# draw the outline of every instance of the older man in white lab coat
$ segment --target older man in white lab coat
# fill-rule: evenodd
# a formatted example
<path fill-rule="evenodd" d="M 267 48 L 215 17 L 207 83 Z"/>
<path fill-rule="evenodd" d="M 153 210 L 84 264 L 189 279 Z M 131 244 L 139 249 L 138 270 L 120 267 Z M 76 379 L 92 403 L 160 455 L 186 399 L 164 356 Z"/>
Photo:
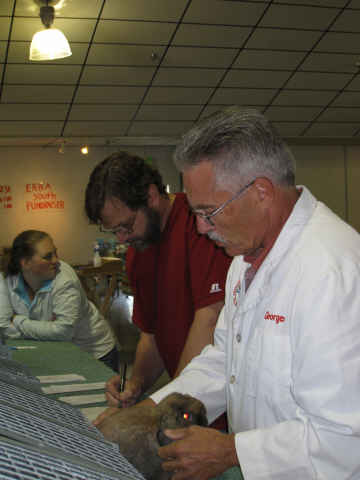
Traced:
<path fill-rule="evenodd" d="M 164 469 L 173 472 L 172 480 L 194 479 L 205 480 L 220 474 L 233 465 L 239 465 L 245 480 L 341 480 L 360 479 L 360 235 L 315 198 L 306 187 L 294 187 L 295 167 L 291 153 L 263 116 L 258 112 L 234 107 L 217 113 L 194 127 L 183 139 L 175 154 L 175 161 L 182 172 L 189 202 L 198 218 L 198 229 L 235 257 L 228 273 L 225 307 L 220 315 L 215 335 L 215 345 L 206 347 L 184 370 L 180 376 L 147 400 L 157 403 L 172 391 L 189 393 L 205 403 L 210 421 L 227 409 L 230 432 L 225 434 L 201 427 L 166 432 L 177 441 L 159 450 Z"/>

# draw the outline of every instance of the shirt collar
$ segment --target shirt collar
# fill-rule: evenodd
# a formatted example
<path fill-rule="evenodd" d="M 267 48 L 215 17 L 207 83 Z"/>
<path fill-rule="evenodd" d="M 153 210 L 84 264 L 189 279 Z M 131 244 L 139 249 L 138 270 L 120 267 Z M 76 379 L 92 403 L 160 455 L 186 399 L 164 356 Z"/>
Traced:
<path fill-rule="evenodd" d="M 316 199 L 305 186 L 300 185 L 296 187 L 300 194 L 298 199 L 296 202 L 290 215 L 277 236 L 271 244 L 255 259 L 253 259 L 249 256 L 243 256 L 244 261 L 251 264 L 251 268 L 257 271 L 269 253 L 273 248 L 280 236 L 282 237 L 293 232 L 297 232 L 299 227 L 307 223 L 316 206 Z"/>
<path fill-rule="evenodd" d="M 17 282 L 14 289 L 21 297 L 27 296 L 27 293 L 23 276 L 20 272 L 18 275 Z M 54 280 L 47 280 L 38 291 L 39 292 L 47 292 L 51 290 L 52 284 Z"/>

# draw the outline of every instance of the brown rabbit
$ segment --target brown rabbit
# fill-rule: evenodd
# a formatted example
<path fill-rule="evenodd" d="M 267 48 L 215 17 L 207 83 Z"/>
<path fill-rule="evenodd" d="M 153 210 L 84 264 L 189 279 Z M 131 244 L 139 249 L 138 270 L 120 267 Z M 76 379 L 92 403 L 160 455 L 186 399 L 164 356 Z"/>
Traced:
<path fill-rule="evenodd" d="M 154 407 L 138 405 L 134 407 L 123 409 L 104 419 L 98 427 L 106 439 L 118 444 L 120 453 L 124 455 L 148 480 L 166 480 L 171 478 L 171 473 L 163 471 L 161 467 L 161 460 L 157 453 L 159 447 L 167 444 L 173 441 L 164 434 L 165 429 L 183 428 L 193 425 L 207 426 L 206 410 L 202 402 L 190 396 L 177 393 L 172 393 L 166 397 Z"/>

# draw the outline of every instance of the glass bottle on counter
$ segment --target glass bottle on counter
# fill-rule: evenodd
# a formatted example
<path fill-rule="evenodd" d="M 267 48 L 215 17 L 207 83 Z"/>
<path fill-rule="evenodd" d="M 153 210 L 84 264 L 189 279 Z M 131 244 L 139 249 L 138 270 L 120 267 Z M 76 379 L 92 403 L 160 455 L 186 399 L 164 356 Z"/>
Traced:
<path fill-rule="evenodd" d="M 102 260 L 100 254 L 100 247 L 98 243 L 96 242 L 95 241 L 94 248 L 93 265 L 95 267 L 100 267 L 102 263 Z"/>

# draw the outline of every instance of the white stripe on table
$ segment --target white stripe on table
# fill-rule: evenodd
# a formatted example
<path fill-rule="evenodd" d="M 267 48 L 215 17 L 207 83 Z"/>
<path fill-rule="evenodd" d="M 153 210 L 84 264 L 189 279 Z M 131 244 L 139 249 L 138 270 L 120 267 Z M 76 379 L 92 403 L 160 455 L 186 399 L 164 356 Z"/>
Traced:
<path fill-rule="evenodd" d="M 77 384 L 57 385 L 45 387 L 42 387 L 42 391 L 47 394 L 53 394 L 70 392 L 79 391 L 87 391 L 96 390 L 100 389 L 105 390 L 105 382 L 98 382 L 94 383 L 85 383 Z"/>
<path fill-rule="evenodd" d="M 105 394 L 95 394 L 91 395 L 87 395 L 69 396 L 60 397 L 59 400 L 69 404 L 78 406 L 79 405 L 85 405 L 94 403 L 98 403 L 105 402 L 106 400 Z"/>
<path fill-rule="evenodd" d="M 86 379 L 84 376 L 76 374 L 60 374 L 58 375 L 39 376 L 35 377 L 41 382 L 39 383 L 60 383 L 76 381 L 85 381 Z"/>

